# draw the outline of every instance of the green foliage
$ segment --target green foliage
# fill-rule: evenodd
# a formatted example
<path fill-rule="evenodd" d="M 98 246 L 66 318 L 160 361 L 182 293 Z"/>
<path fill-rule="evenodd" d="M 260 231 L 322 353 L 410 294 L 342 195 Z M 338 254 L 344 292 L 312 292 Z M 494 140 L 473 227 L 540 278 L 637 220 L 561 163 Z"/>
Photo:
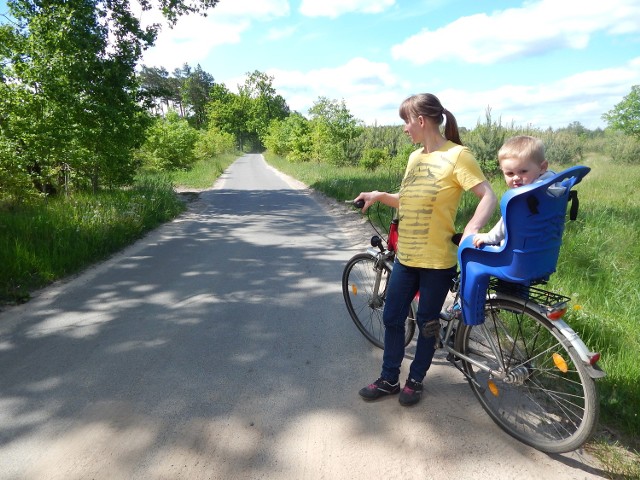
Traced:
<path fill-rule="evenodd" d="M 484 123 L 478 122 L 474 130 L 465 134 L 462 139 L 465 145 L 469 147 L 486 175 L 492 176 L 499 172 L 499 167 L 497 158 L 497 154 L 500 148 L 503 144 L 507 135 L 506 129 L 502 126 L 500 118 L 497 122 L 492 120 L 491 114 L 491 110 L 488 106 L 485 113 L 485 119 Z"/>
<path fill-rule="evenodd" d="M 131 10 L 129 0 L 98 2 L 94 0 L 54 0 L 44 3 L 33 0 L 8 0 L 10 23 L 0 26 L 0 138 L 3 160 L 7 162 L 3 169 L 3 182 L 24 185 L 25 174 L 29 179 L 33 190 L 47 194 L 69 190 L 68 181 L 77 189 L 111 187 L 131 183 L 138 166 L 132 153 L 142 142 L 149 119 L 140 101 L 138 80 L 134 70 L 144 50 L 154 43 L 158 26 L 142 27 L 136 13 Z M 172 23 L 183 13 L 200 11 L 215 6 L 218 0 L 178 0 L 167 3 L 162 0 L 163 12 Z M 151 8 L 151 3 L 146 0 L 140 3 L 144 11 Z M 20 194 L 28 196 L 33 192 L 25 188 Z M 184 93 L 192 99 L 193 87 Z"/>
<path fill-rule="evenodd" d="M 43 286 L 56 279 L 76 272 L 87 265 L 103 258 L 129 244 L 151 229 L 175 216 L 184 209 L 184 204 L 176 198 L 171 184 L 167 177 L 144 176 L 137 178 L 132 188 L 106 191 L 92 195 L 78 194 L 69 198 L 58 197 L 45 200 L 41 198 L 19 204 L 4 205 L 0 211 L 0 262 L 4 266 L 0 270 L 0 302 L 11 302 L 18 303 L 28 299 L 30 291 Z"/>
<path fill-rule="evenodd" d="M 198 131 L 191 127 L 186 119 L 180 117 L 176 112 L 172 111 L 164 118 L 157 118 L 154 124 L 149 128 L 146 140 L 140 149 L 137 155 L 145 169 L 152 171 L 171 171 L 189 168 L 196 160 L 194 148 L 198 139 Z"/>
<path fill-rule="evenodd" d="M 325 161 L 336 166 L 345 165 L 355 165 L 361 153 L 357 149 L 356 139 L 361 135 L 364 129 L 359 122 L 348 110 L 344 101 L 330 100 L 321 96 L 308 111 L 311 116 L 311 133 L 313 149 L 312 158 L 317 161 Z"/>
<path fill-rule="evenodd" d="M 215 127 L 211 127 L 206 130 L 202 130 L 198 132 L 198 137 L 194 147 L 194 155 L 197 160 L 205 160 L 222 154 L 234 152 L 235 150 L 235 140 L 231 134 L 221 131 Z"/>
<path fill-rule="evenodd" d="M 390 158 L 389 153 L 385 149 L 379 148 L 369 148 L 371 149 L 366 149 L 363 153 L 359 163 L 365 170 L 374 171 L 382 164 L 388 162 Z"/>
<path fill-rule="evenodd" d="M 0 62 L 3 66 L 0 93 L 0 134 L 13 149 L 10 153 L 19 169 L 14 172 L 19 176 L 26 171 L 37 190 L 51 195 L 60 189 L 58 172 L 67 164 L 74 172 L 73 178 L 81 186 L 90 185 L 95 191 L 101 185 L 114 185 L 129 182 L 135 171 L 132 153 L 143 133 L 146 120 L 137 102 L 133 68 L 143 45 L 149 45 L 154 39 L 153 30 L 142 30 L 128 11 L 111 11 L 107 5 L 96 6 L 91 0 L 73 0 L 51 4 L 48 8 L 40 8 L 28 0 L 13 0 L 7 4 L 15 20 L 3 33 L 4 46 Z"/>
<path fill-rule="evenodd" d="M 283 157 L 292 162 L 302 162 L 310 160 L 312 151 L 311 126 L 309 121 L 299 113 L 295 112 L 282 120 L 275 120 L 270 123 L 264 142 L 267 149 L 275 154 Z"/>
<path fill-rule="evenodd" d="M 285 118 L 289 115 L 289 108 L 284 98 L 276 93 L 273 83 L 274 78 L 256 70 L 248 75 L 244 85 L 240 87 L 239 92 L 240 96 L 247 99 L 246 103 L 249 109 L 249 115 L 247 125 L 252 148 L 254 150 L 261 150 L 264 146 L 265 139 L 268 134 L 269 124 L 274 120 L 281 120 Z"/>
<path fill-rule="evenodd" d="M 410 137 L 404 132 L 402 126 L 382 126 L 375 124 L 370 126 L 366 126 L 363 130 L 361 135 L 354 139 L 354 143 L 359 151 L 363 152 L 368 149 L 385 149 L 391 157 L 397 156 L 407 145 L 411 145 Z"/>
<path fill-rule="evenodd" d="M 209 121 L 209 125 L 217 128 L 234 136 L 237 145 L 240 150 L 243 150 L 249 136 L 248 123 L 248 102 L 246 97 L 242 97 L 231 92 L 223 85 L 215 85 L 211 92 L 211 99 L 206 107 L 207 117 Z"/>
<path fill-rule="evenodd" d="M 611 158 L 613 163 L 620 165 L 640 165 L 640 139 L 635 137 L 626 135 L 619 132 L 611 132 L 607 131 L 606 139 L 604 144 L 603 151 Z"/>
<path fill-rule="evenodd" d="M 634 85 L 627 96 L 611 110 L 601 117 L 606 121 L 611 128 L 618 130 L 630 136 L 640 139 L 640 85 Z"/>
<path fill-rule="evenodd" d="M 566 166 L 574 164 L 583 158 L 583 142 L 577 134 L 570 131 L 558 131 L 560 132 L 547 131 L 539 136 L 545 144 L 545 158 L 551 165 Z"/>
<path fill-rule="evenodd" d="M 200 159 L 188 170 L 182 170 L 171 172 L 170 176 L 177 188 L 182 190 L 205 189 L 211 188 L 214 182 L 224 171 L 229 166 L 238 158 L 236 152 L 220 154 L 213 157 L 208 157 Z"/>

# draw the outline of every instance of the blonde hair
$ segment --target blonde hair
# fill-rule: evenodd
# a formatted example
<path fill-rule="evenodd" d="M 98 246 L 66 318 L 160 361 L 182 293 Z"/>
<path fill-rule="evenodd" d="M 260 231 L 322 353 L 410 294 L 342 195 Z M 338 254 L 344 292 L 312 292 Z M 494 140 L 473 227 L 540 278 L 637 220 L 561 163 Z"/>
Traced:
<path fill-rule="evenodd" d="M 505 142 L 498 152 L 498 160 L 500 164 L 503 160 L 507 158 L 525 159 L 533 161 L 539 165 L 541 165 L 545 160 L 545 150 L 543 142 L 539 139 L 531 136 L 522 135 L 510 138 Z"/>

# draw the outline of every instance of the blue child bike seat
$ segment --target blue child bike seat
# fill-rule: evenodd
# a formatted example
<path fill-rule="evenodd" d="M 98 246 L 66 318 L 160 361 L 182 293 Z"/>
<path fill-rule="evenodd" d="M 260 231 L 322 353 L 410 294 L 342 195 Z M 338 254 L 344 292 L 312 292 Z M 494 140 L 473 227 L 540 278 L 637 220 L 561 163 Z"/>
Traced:
<path fill-rule="evenodd" d="M 463 317 L 466 324 L 477 325 L 484 321 L 484 309 L 488 285 L 491 277 L 495 277 L 501 280 L 526 286 L 548 279 L 556 269 L 565 224 L 567 207 L 572 187 L 579 182 L 591 169 L 583 166 L 575 166 L 554 175 L 544 180 L 510 190 L 505 193 L 500 203 L 501 213 L 505 223 L 506 237 L 501 245 L 487 245 L 477 248 L 472 245 L 472 236 L 467 237 L 459 246 L 458 257 L 461 272 L 460 279 L 460 289 Z"/>

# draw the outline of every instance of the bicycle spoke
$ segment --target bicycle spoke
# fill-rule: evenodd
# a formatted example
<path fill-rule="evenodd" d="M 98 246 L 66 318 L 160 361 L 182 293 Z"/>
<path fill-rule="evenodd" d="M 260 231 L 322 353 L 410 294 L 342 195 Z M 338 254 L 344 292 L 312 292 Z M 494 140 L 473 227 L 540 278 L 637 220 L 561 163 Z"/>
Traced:
<path fill-rule="evenodd" d="M 514 437 L 541 450 L 551 452 L 562 452 L 574 449 L 586 441 L 593 431 L 597 418 L 597 399 L 592 379 L 588 376 L 580 360 L 566 345 L 561 333 L 553 328 L 552 324 L 534 310 L 510 300 L 497 300 L 488 302 L 486 323 L 478 326 L 464 326 L 456 344 L 461 353 L 485 366 L 481 369 L 468 362 L 463 362 L 463 367 L 469 379 L 469 384 L 485 409 L 498 425 Z M 496 375 L 491 375 L 486 372 L 491 370 Z"/>

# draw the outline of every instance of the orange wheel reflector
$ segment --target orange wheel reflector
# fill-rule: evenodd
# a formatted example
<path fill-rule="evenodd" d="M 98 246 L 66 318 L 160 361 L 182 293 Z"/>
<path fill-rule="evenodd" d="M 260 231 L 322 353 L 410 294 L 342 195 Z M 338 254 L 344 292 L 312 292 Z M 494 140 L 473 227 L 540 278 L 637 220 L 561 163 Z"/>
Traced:
<path fill-rule="evenodd" d="M 553 353 L 552 357 L 555 365 L 562 373 L 566 373 L 568 370 L 568 366 L 566 362 L 563 357 L 559 354 L 557 353 Z"/>
<path fill-rule="evenodd" d="M 354 284 L 353 283 L 351 287 L 352 293 L 353 295 L 357 295 L 358 291 L 358 289 L 356 285 Z"/>
<path fill-rule="evenodd" d="M 498 388 L 493 380 L 489 380 L 488 383 L 488 387 L 490 391 L 493 395 L 497 397 L 499 394 Z"/>

